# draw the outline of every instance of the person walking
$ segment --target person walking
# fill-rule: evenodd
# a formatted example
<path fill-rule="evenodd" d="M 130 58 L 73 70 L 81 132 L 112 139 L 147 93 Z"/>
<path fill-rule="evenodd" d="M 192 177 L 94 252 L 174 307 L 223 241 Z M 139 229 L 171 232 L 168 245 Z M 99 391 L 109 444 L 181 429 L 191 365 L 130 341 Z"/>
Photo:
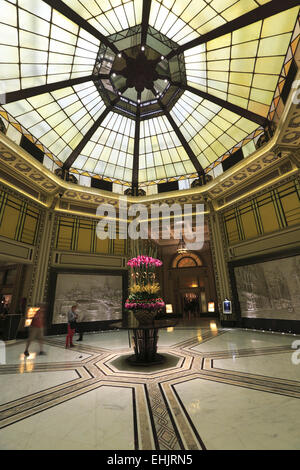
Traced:
<path fill-rule="evenodd" d="M 68 328 L 67 332 L 66 343 L 66 348 L 75 346 L 73 343 L 73 337 L 75 333 L 76 327 L 76 320 L 78 316 L 76 313 L 77 305 L 73 305 L 68 313 L 68 324 L 67 328 Z"/>
<path fill-rule="evenodd" d="M 39 310 L 35 314 L 32 320 L 31 324 L 29 328 L 29 336 L 24 353 L 24 355 L 28 357 L 30 354 L 28 350 L 30 345 L 33 340 L 38 340 L 40 349 L 39 355 L 43 355 L 47 354 L 43 350 L 44 327 L 46 308 L 45 304 L 39 304 Z"/>

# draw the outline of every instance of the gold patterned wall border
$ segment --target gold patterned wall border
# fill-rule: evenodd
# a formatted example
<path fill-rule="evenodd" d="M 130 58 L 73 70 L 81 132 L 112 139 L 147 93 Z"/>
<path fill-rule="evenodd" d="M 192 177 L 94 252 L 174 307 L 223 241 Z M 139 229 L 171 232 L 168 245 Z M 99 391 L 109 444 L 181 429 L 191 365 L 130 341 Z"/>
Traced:
<path fill-rule="evenodd" d="M 249 174 L 254 173 L 260 170 L 263 167 L 258 163 L 251 165 L 250 166 L 246 168 L 246 170 Z"/>
<path fill-rule="evenodd" d="M 260 196 L 270 191 L 279 187 L 284 184 L 299 178 L 299 171 L 296 170 L 294 165 L 288 160 L 284 162 L 285 163 L 263 177 L 251 182 L 244 188 L 231 193 L 217 200 L 217 210 L 223 211 L 227 211 L 229 207 L 234 208 L 240 206 L 241 200 L 245 203 L 252 200 L 254 196 Z"/>
<path fill-rule="evenodd" d="M 281 153 L 268 152 L 267 155 L 262 155 L 252 163 L 246 167 L 240 164 L 239 166 L 242 167 L 242 171 L 234 168 L 233 172 L 238 172 L 230 176 L 225 179 L 223 174 L 221 179 L 226 181 L 220 184 L 215 188 L 214 188 L 207 193 L 214 199 L 215 197 L 220 195 L 221 193 L 225 194 L 228 189 L 232 189 L 242 182 L 244 186 L 246 181 L 251 181 L 253 177 L 257 178 L 259 173 L 265 170 L 272 165 L 275 161 L 279 161 L 282 157 Z"/>
<path fill-rule="evenodd" d="M 25 164 L 21 163 L 16 163 L 15 165 L 15 169 L 16 169 L 23 173 L 27 173 L 31 171 L 32 169 L 31 167 Z"/>
<path fill-rule="evenodd" d="M 245 179 L 246 177 L 247 179 L 247 174 L 245 173 L 240 173 L 238 174 L 233 177 L 235 179 L 233 180 L 240 181 L 241 181 Z"/>
<path fill-rule="evenodd" d="M 16 156 L 15 156 L 10 153 L 6 151 L 4 151 L 4 149 L 0 147 L 0 159 L 6 162 L 12 162 L 16 161 Z"/>
<path fill-rule="evenodd" d="M 69 205 L 64 208 L 69 209 L 72 202 L 79 201 L 88 202 L 90 207 L 94 205 L 95 209 L 101 204 L 109 204 L 116 207 L 119 206 L 120 201 L 124 200 L 124 196 L 116 194 L 114 198 L 110 196 L 100 197 L 96 194 L 90 192 L 90 194 L 82 193 L 82 189 L 80 186 L 77 190 L 68 190 L 64 192 L 56 209 L 62 208 L 62 202 Z M 168 195 L 166 196 L 160 195 L 160 198 L 142 197 L 144 198 L 127 196 L 127 203 L 128 209 L 132 204 L 141 203 L 150 209 L 152 203 L 153 204 L 157 203 L 161 204 L 165 203 L 170 205 L 175 204 L 183 204 L 202 203 L 204 202 L 204 198 L 203 194 L 193 194 L 193 192 L 186 190 L 187 194 L 182 197 L 182 191 L 178 191 L 178 194 L 171 199 Z M 89 191 L 88 187 L 86 191 Z"/>
<path fill-rule="evenodd" d="M 287 145 L 291 147 L 291 146 L 296 148 L 295 149 L 299 148 L 300 144 L 300 105 L 298 105 L 297 109 L 291 119 L 289 120 L 287 129 L 284 135 L 278 144 L 283 145 Z"/>
<path fill-rule="evenodd" d="M 58 183 L 56 185 L 51 177 L 46 176 L 46 170 L 42 167 L 38 170 L 31 162 L 25 161 L 22 157 L 22 155 L 12 150 L 8 150 L 6 145 L 0 141 L 0 163 L 2 162 L 8 169 L 13 172 L 13 177 L 16 181 L 15 188 L 17 192 L 19 189 L 26 190 L 24 184 L 25 182 L 36 191 L 37 187 L 45 201 L 46 196 L 45 192 L 51 195 L 55 194 L 59 189 Z M 41 197 L 38 196 L 34 198 L 39 201 Z M 20 183 L 18 187 L 17 180 L 19 177 Z M 34 193 L 30 192 L 28 194 L 32 197 Z"/>

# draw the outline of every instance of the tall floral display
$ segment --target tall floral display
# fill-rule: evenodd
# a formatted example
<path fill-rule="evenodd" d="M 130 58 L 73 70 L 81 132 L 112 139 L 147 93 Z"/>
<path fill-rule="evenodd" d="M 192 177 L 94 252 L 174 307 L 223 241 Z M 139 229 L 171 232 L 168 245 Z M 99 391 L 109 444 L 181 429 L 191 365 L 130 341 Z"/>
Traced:
<path fill-rule="evenodd" d="M 129 296 L 125 304 L 125 308 L 128 310 L 132 310 L 135 316 L 138 320 L 140 324 L 147 324 L 151 323 L 156 315 L 158 310 L 162 309 L 166 305 L 160 295 L 160 288 L 159 284 L 156 280 L 155 270 L 162 265 L 162 262 L 158 259 L 148 256 L 140 255 L 129 260 L 127 264 L 131 269 L 131 285 L 129 289 Z"/>

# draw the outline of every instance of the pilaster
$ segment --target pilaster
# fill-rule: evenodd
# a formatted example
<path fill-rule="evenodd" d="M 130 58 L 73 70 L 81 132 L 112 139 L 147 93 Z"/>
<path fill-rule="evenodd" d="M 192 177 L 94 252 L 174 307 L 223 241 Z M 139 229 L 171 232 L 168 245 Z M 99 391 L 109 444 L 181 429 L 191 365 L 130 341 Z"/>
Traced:
<path fill-rule="evenodd" d="M 37 243 L 31 282 L 31 287 L 28 299 L 28 305 L 35 305 L 38 303 L 46 301 L 46 288 L 48 281 L 51 253 L 51 249 L 53 242 L 53 238 L 55 215 L 52 210 L 47 210 L 41 216 L 40 227 L 39 227 Z"/>
<path fill-rule="evenodd" d="M 225 238 L 225 234 L 222 225 L 221 215 L 213 210 L 213 205 L 209 203 L 210 214 L 209 215 L 209 225 L 211 246 L 212 258 L 214 270 L 217 295 L 220 318 L 221 321 L 236 321 L 238 317 L 237 312 L 233 311 L 232 315 L 223 315 L 223 302 L 225 298 L 232 300 L 232 292 L 228 267 L 228 259 L 227 246 Z"/>

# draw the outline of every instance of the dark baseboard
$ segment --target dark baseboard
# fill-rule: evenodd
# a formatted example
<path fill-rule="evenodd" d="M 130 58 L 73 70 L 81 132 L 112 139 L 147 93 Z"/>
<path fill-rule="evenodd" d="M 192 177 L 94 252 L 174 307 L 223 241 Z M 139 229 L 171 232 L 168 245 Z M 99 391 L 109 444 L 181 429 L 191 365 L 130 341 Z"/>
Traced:
<path fill-rule="evenodd" d="M 105 331 L 114 329 L 113 327 L 113 323 L 120 322 L 120 320 L 111 320 L 109 321 L 87 322 L 81 324 L 83 332 L 90 332 Z M 64 324 L 60 324 L 52 325 L 47 328 L 45 333 L 47 336 L 67 334 L 67 323 L 62 323 Z M 17 337 L 19 339 L 23 339 L 28 337 L 28 331 L 24 329 L 24 330 L 18 332 Z M 76 330 L 77 333 L 77 327 Z"/>
<path fill-rule="evenodd" d="M 166 320 L 175 318 L 176 319 L 188 319 L 188 316 L 184 316 L 181 314 L 176 314 L 172 313 L 174 314 L 164 314 L 158 315 L 154 318 L 157 320 Z M 219 317 L 216 313 L 201 313 L 197 315 L 194 315 L 196 316 L 191 315 L 191 319 L 195 319 L 202 320 L 200 319 L 210 318 L 218 321 Z"/>
<path fill-rule="evenodd" d="M 219 319 L 219 315 L 215 312 L 216 313 L 202 313 L 196 316 L 196 318 L 200 318 L 198 319 L 205 318 L 210 318 L 218 320 Z"/>
<path fill-rule="evenodd" d="M 257 330 L 274 331 L 296 334 L 300 334 L 300 321 L 290 320 L 273 319 L 251 318 L 241 318 L 237 326 L 242 328 L 257 329 Z"/>
<path fill-rule="evenodd" d="M 220 320 L 220 323 L 222 327 L 227 328 L 233 328 L 238 327 L 238 322 L 234 320 Z"/>

